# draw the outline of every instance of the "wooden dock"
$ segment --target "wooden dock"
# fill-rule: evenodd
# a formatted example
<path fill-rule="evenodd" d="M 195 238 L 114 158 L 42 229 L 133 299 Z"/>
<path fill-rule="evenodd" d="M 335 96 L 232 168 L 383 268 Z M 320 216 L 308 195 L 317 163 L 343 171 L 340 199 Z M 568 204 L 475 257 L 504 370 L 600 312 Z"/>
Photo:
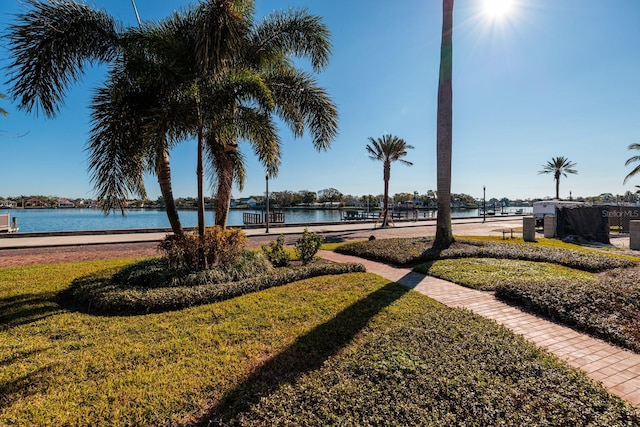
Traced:
<path fill-rule="evenodd" d="M 256 213 L 252 213 L 244 212 L 243 215 L 243 223 L 246 225 L 255 225 L 266 224 L 266 214 L 260 212 Z M 284 212 L 269 212 L 269 224 L 281 224 L 285 222 L 285 217 Z"/>
<path fill-rule="evenodd" d="M 10 222 L 10 214 L 6 213 L 8 214 L 0 214 L 0 233 L 10 233 L 15 232 L 18 230 L 15 217 L 12 225 Z"/>

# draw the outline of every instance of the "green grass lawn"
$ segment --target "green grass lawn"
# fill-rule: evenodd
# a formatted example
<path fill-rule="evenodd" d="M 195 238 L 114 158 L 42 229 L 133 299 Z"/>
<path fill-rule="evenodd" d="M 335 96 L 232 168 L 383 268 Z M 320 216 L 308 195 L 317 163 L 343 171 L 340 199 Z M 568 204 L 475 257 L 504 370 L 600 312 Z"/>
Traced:
<path fill-rule="evenodd" d="M 214 419 L 228 425 L 509 425 L 639 425 L 640 415 L 584 376 L 495 323 L 461 310 L 449 309 L 417 293 L 371 274 L 361 273 L 317 277 L 215 303 L 165 313 L 131 316 L 95 316 L 62 309 L 55 301 L 56 294 L 80 276 L 128 264 L 132 260 L 113 260 L 17 268 L 0 268 L 0 425 L 93 425 L 110 426 L 137 425 L 187 425 Z"/>
<path fill-rule="evenodd" d="M 418 265 L 413 270 L 478 290 L 495 290 L 497 286 L 515 282 L 532 284 L 553 280 L 570 280 L 575 283 L 580 283 L 584 282 L 595 283 L 597 279 L 596 274 L 578 270 L 546 262 L 536 262 L 520 260 L 487 258 L 461 258 L 457 259 L 446 259 L 433 261 Z"/>

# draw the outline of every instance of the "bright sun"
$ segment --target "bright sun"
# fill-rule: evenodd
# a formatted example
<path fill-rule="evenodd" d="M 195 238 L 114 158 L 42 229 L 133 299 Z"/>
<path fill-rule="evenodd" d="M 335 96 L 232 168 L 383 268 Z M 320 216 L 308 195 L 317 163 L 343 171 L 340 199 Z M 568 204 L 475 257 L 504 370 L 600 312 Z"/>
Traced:
<path fill-rule="evenodd" d="M 501 18 L 508 14 L 512 6 L 512 0 L 484 0 L 483 8 L 486 14 L 493 18 Z"/>

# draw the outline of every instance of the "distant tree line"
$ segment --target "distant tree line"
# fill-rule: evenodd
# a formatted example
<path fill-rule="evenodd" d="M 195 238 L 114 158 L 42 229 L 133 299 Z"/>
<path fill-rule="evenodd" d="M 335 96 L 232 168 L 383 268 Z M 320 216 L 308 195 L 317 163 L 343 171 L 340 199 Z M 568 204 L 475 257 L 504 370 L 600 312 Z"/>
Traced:
<path fill-rule="evenodd" d="M 294 191 L 289 190 L 270 192 L 269 197 L 271 206 L 285 208 L 331 202 L 345 206 L 357 204 L 361 206 L 379 207 L 383 196 L 382 194 L 353 195 L 345 194 L 334 188 L 328 188 L 316 192 L 308 190 Z M 5 202 L 15 202 L 18 207 L 22 207 L 22 203 L 34 199 L 49 207 L 55 207 L 61 199 L 71 201 L 76 207 L 99 206 L 94 199 L 78 198 L 67 198 L 55 196 L 33 195 L 22 195 L 5 197 L 0 196 L 0 206 Z M 595 196 L 573 196 L 571 200 L 595 204 L 640 203 L 640 196 L 638 192 L 627 191 L 622 194 L 603 193 Z M 390 203 L 401 204 L 412 202 L 426 208 L 435 208 L 437 204 L 436 191 L 430 190 L 423 194 L 406 192 L 396 193 L 390 197 Z M 538 198 L 521 199 L 497 198 L 493 197 L 486 200 L 487 206 L 531 206 L 533 202 L 544 199 Z M 451 193 L 451 208 L 475 207 L 483 201 L 468 194 L 460 193 Z M 164 199 L 160 196 L 156 200 L 144 199 L 130 200 L 127 205 L 131 208 L 164 208 Z M 174 200 L 177 207 L 183 209 L 197 208 L 197 199 L 193 197 L 179 197 Z M 259 203 L 263 203 L 266 196 L 262 194 L 248 197 Z M 212 197 L 205 197 L 205 204 L 209 207 L 213 207 L 216 200 Z"/>

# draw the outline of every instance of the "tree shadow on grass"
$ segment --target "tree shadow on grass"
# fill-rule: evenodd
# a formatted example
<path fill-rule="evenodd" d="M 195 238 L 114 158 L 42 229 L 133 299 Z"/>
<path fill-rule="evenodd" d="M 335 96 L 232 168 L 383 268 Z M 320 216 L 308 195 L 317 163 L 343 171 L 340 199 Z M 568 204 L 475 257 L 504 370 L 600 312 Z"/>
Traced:
<path fill-rule="evenodd" d="M 53 291 L 35 294 L 23 294 L 17 295 L 7 298 L 0 299 L 0 331 L 8 329 L 17 326 L 33 322 L 61 312 L 62 310 L 56 301 L 56 295 Z"/>
<path fill-rule="evenodd" d="M 237 415 L 248 410 L 262 398 L 277 390 L 282 384 L 291 383 L 306 373 L 320 368 L 324 362 L 348 345 L 351 341 L 368 323 L 375 315 L 408 292 L 408 288 L 396 283 L 390 283 L 346 308 L 331 319 L 317 327 L 305 335 L 300 337 L 286 349 L 260 366 L 242 383 L 222 397 L 216 406 L 211 409 L 208 414 L 195 423 L 194 426 L 225 426 L 232 424 Z"/>
<path fill-rule="evenodd" d="M 0 410 L 9 407 L 14 403 L 31 395 L 39 393 L 51 383 L 53 379 L 58 377 L 59 372 L 56 372 L 55 365 L 48 365 L 37 369 L 27 374 L 10 380 L 0 381 Z"/>

